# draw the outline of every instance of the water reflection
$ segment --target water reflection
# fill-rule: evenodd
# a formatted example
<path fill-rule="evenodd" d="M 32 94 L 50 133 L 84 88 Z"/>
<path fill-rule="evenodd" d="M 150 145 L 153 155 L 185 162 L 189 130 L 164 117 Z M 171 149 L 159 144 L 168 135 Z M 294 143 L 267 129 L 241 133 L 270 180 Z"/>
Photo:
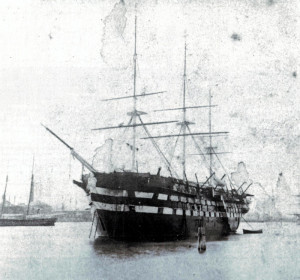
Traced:
<path fill-rule="evenodd" d="M 197 250 L 197 241 L 195 238 L 182 241 L 160 242 L 127 242 L 117 241 L 102 237 L 98 237 L 93 243 L 93 247 L 97 255 L 102 255 L 104 254 L 112 258 L 135 258 L 140 255 L 147 256 L 145 255 L 158 256 L 165 254 L 177 252 L 183 252 L 192 248 Z"/>
<path fill-rule="evenodd" d="M 135 258 L 140 255 L 145 256 L 149 255 L 154 256 L 159 256 L 168 254 L 173 253 L 181 253 L 185 252 L 189 250 L 197 250 L 198 246 L 197 238 L 191 238 L 184 240 L 173 241 L 165 242 L 129 242 L 117 241 L 110 239 L 106 237 L 99 237 L 91 242 L 96 255 L 105 255 L 112 258 Z M 231 235 L 212 241 L 208 241 L 208 248 L 216 242 L 222 242 L 227 241 L 234 235 Z M 235 237 L 243 235 L 240 234 L 234 234 Z"/>
<path fill-rule="evenodd" d="M 228 236 L 220 241 L 207 242 L 207 250 L 202 254 L 198 253 L 196 238 L 181 241 L 167 242 L 128 242 L 114 241 L 106 238 L 88 239 L 90 223 L 58 223 L 55 227 L 39 227 L 35 228 L 25 227 L 0 228 L 0 255 L 3 256 L 0 261 L 0 279 L 16 279 L 20 280 L 35 279 L 53 279 L 92 280 L 96 278 L 103 279 L 141 279 L 145 280 L 162 279 L 248 279 L 297 279 L 296 276 L 300 275 L 299 258 L 299 249 L 300 226 L 290 223 L 283 223 L 282 226 L 275 223 L 257 225 L 252 223 L 252 228 L 263 228 L 263 234 L 241 234 L 246 225 L 242 225 L 237 234 Z"/>

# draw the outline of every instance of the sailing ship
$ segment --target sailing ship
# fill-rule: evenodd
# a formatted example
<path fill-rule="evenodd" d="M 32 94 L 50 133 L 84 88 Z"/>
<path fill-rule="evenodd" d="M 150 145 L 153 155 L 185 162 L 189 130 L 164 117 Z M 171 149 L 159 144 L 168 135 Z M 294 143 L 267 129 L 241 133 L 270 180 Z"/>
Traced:
<path fill-rule="evenodd" d="M 30 190 L 29 201 L 28 200 L 26 215 L 17 215 L 13 217 L 10 217 L 4 216 L 5 205 L 6 201 L 6 193 L 8 182 L 8 176 L 7 174 L 6 179 L 5 190 L 4 190 L 2 206 L 0 218 L 0 226 L 54 226 L 57 219 L 58 218 L 54 217 L 47 216 L 43 214 L 30 214 L 30 205 L 32 201 L 33 203 L 34 197 L 34 176 L 33 171 L 34 165 L 34 161 L 33 161 Z"/>
<path fill-rule="evenodd" d="M 219 180 L 213 168 L 213 156 L 219 160 L 219 156 L 212 144 L 212 137 L 216 135 L 226 135 L 228 132 L 213 132 L 211 122 L 211 108 L 215 106 L 211 104 L 211 94 L 209 94 L 209 104 L 204 106 L 186 106 L 186 54 L 187 48 L 185 43 L 183 83 L 183 103 L 181 108 L 161 109 L 165 111 L 172 110 L 181 110 L 183 116 L 181 122 L 175 121 L 144 122 L 143 117 L 146 113 L 138 110 L 136 101 L 141 97 L 163 93 L 159 92 L 138 94 L 136 89 L 137 69 L 137 18 L 135 17 L 134 49 L 133 62 L 133 95 L 104 100 L 109 101 L 131 98 L 133 101 L 133 110 L 126 114 L 130 116 L 129 124 L 93 129 L 95 130 L 132 128 L 131 158 L 131 170 L 115 170 L 111 172 L 105 172 L 98 170 L 78 153 L 68 144 L 50 129 L 43 125 L 46 129 L 69 149 L 71 153 L 90 173 L 82 175 L 81 181 L 72 180 L 75 184 L 84 190 L 88 196 L 96 231 L 100 234 L 116 240 L 140 241 L 159 240 L 170 240 L 183 239 L 197 235 L 200 231 L 205 233 L 208 240 L 216 239 L 236 231 L 239 225 L 241 217 L 249 211 L 250 195 L 246 193 L 250 185 L 245 188 L 235 186 L 227 173 Z M 166 167 L 171 176 L 162 176 L 160 166 L 156 174 L 139 172 L 136 157 L 136 127 L 142 127 L 147 135 L 143 140 L 150 140 Z M 198 181 L 198 177 L 195 173 L 195 182 L 187 179 L 186 170 L 186 137 L 191 137 L 199 155 L 208 167 L 208 176 L 202 182 Z M 182 176 L 179 176 L 169 160 L 157 143 L 156 139 L 175 137 L 182 139 Z M 196 108 L 209 108 L 209 132 L 192 132 L 190 127 L 193 123 L 186 119 L 187 110 Z M 148 126 L 175 123 L 181 128 L 179 134 L 151 136 Z M 206 153 L 203 153 L 197 141 L 196 136 L 209 137 L 209 146 Z M 224 180 L 226 175 L 229 183 Z"/>

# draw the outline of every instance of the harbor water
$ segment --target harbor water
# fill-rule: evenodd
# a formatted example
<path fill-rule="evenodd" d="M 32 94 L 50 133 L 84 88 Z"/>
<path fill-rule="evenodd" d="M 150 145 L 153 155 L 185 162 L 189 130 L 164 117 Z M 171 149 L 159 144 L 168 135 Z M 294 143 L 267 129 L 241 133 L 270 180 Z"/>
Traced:
<path fill-rule="evenodd" d="M 242 234 L 242 228 L 251 228 L 246 224 L 241 224 L 236 235 L 232 235 L 221 241 L 208 242 L 206 253 L 199 254 L 197 250 L 197 239 L 174 242 L 152 243 L 128 243 L 112 241 L 105 239 L 89 237 L 90 223 L 58 223 L 53 227 L 0 227 L 0 279 L 89 279 L 152 279 L 283 279 L 300 279 L 300 226 L 294 223 L 250 223 L 254 229 L 263 229 L 263 234 Z"/>

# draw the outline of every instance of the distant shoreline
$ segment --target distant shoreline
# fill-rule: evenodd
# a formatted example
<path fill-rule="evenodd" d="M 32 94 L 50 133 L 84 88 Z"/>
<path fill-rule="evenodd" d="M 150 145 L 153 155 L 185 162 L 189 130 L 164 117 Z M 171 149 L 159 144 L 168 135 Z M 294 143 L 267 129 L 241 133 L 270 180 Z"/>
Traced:
<path fill-rule="evenodd" d="M 51 213 L 56 217 L 57 217 L 57 222 L 91 222 L 92 220 L 92 215 L 90 211 L 91 210 L 74 210 L 70 211 L 56 211 Z"/>

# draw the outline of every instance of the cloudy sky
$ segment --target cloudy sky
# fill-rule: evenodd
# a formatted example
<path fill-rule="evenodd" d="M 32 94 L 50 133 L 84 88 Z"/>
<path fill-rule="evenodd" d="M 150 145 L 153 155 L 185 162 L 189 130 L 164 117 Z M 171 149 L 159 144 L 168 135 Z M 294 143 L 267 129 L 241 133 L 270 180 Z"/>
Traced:
<path fill-rule="evenodd" d="M 300 3 L 295 0 L 279 1 L 275 0 L 167 1 L 152 1 L 137 2 L 137 37 L 138 59 L 137 93 L 165 90 L 164 94 L 141 99 L 138 103 L 139 109 L 150 113 L 144 117 L 144 121 L 181 120 L 180 111 L 154 113 L 155 109 L 177 107 L 181 106 L 184 44 L 185 38 L 187 42 L 187 105 L 191 106 L 207 104 L 209 89 L 213 96 L 213 104 L 219 104 L 213 110 L 213 131 L 230 131 L 227 138 L 215 137 L 214 144 L 218 150 L 232 152 L 222 156 L 222 162 L 230 172 L 234 172 L 239 162 L 244 160 L 251 178 L 261 183 L 269 193 L 276 185 L 278 174 L 282 172 L 293 193 L 299 192 L 300 184 L 299 64 L 300 28 Z M 33 1 L 27 0 L 15 2 L 2 0 L 0 4 L 1 23 L 0 70 L 0 153 L 1 157 L 0 176 L 0 191 L 4 190 L 5 176 L 9 175 L 8 195 L 20 202 L 25 202 L 29 194 L 32 158 L 35 155 L 36 198 L 57 206 L 63 202 L 73 208 L 77 199 L 78 205 L 86 205 L 85 195 L 71 183 L 71 178 L 80 178 L 80 166 L 71 159 L 68 151 L 41 127 L 40 123 L 46 124 L 89 160 L 93 157 L 95 149 L 104 144 L 106 138 L 114 138 L 115 165 L 127 167 L 128 148 L 117 148 L 123 143 L 130 143 L 131 134 L 118 131 L 91 132 L 92 128 L 128 122 L 127 112 L 133 108 L 130 101 L 103 102 L 102 99 L 132 94 L 133 88 L 134 5 L 132 1 L 64 0 Z M 145 140 L 139 140 L 138 162 L 140 170 L 155 172 L 162 164 L 155 152 L 149 152 L 149 143 Z M 192 128 L 193 132 L 207 131 L 208 111 L 204 110 L 188 110 L 188 119 L 197 123 Z M 207 176 L 200 157 L 190 156 L 187 160 L 187 176 L 193 179 L 195 171 L 202 180 Z M 178 132 L 178 126 L 148 127 L 153 135 Z M 167 156 L 171 155 L 175 139 L 157 140 Z M 98 157 L 100 162 L 108 159 L 106 144 Z M 174 166 L 179 167 L 175 160 L 180 159 L 180 149 L 174 151 Z M 192 142 L 188 142 L 188 153 L 194 153 Z M 207 145 L 207 139 L 197 138 L 201 145 Z M 140 137 L 146 136 L 139 129 Z"/>

